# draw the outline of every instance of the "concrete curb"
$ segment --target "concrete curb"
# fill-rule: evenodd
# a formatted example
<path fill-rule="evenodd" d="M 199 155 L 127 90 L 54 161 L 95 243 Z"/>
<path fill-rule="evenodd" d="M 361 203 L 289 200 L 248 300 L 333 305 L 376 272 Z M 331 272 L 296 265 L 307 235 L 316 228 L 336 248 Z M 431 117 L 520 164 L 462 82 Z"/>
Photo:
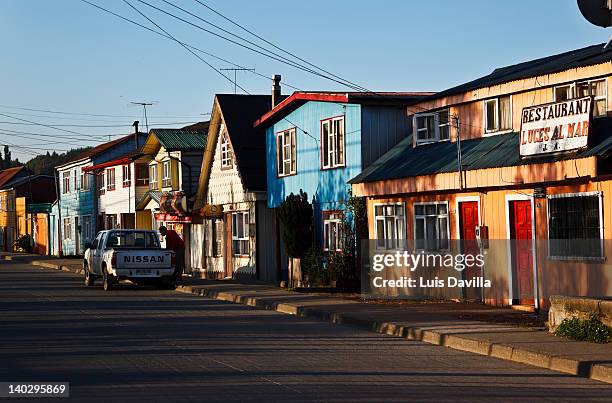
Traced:
<path fill-rule="evenodd" d="M 380 333 L 428 343 L 514 362 L 530 365 L 568 374 L 587 378 L 612 384 L 612 367 L 595 362 L 578 360 L 527 349 L 507 344 L 496 343 L 483 340 L 476 340 L 427 328 L 400 325 L 392 322 L 379 322 L 301 306 L 287 303 L 280 303 L 268 298 L 243 295 L 236 292 L 222 292 L 189 286 L 179 286 L 176 291 L 190 293 L 215 299 L 312 319 L 338 324 L 345 324 Z"/>

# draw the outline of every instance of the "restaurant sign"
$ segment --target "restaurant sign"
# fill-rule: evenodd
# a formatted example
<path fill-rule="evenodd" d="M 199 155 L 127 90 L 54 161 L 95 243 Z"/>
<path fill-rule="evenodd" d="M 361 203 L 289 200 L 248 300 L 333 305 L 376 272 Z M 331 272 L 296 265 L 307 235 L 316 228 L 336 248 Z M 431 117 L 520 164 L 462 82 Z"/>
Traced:
<path fill-rule="evenodd" d="M 568 151 L 587 147 L 591 112 L 592 97 L 574 99 L 548 104 L 523 108 L 521 116 L 520 151 L 520 157 Z"/>

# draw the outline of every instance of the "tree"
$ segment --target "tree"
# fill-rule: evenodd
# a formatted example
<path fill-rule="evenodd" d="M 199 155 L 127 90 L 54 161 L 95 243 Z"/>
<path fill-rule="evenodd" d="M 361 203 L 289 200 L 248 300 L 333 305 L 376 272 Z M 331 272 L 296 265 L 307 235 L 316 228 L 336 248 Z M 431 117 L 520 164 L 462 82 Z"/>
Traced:
<path fill-rule="evenodd" d="M 3 167 L 4 169 L 9 168 L 11 167 L 12 163 L 11 153 L 8 145 L 4 145 L 4 162 Z"/>
<path fill-rule="evenodd" d="M 302 258 L 311 246 L 313 241 L 313 210 L 312 206 L 308 201 L 307 194 L 300 189 L 299 195 L 289 194 L 280 206 L 278 212 L 280 221 L 283 225 L 282 232 L 283 240 L 289 257 L 294 258 Z"/>

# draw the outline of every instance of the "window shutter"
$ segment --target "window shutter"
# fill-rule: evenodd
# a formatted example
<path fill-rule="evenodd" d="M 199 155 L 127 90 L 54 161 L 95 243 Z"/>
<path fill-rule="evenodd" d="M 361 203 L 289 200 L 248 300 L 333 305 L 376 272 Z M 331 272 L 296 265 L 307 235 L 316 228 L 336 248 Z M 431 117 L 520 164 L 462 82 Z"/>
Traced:
<path fill-rule="evenodd" d="M 179 167 L 179 163 L 176 159 L 172 159 L 170 164 L 172 183 L 172 189 L 175 190 L 179 190 L 180 188 Z"/>

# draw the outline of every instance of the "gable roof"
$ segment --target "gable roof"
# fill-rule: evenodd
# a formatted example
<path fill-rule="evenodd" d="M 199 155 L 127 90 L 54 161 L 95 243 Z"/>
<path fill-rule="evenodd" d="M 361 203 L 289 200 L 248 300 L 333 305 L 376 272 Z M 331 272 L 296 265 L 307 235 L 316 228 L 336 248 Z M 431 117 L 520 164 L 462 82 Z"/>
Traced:
<path fill-rule="evenodd" d="M 521 159 L 519 151 L 519 133 L 504 134 L 461 141 L 462 166 L 464 170 L 472 170 L 523 165 L 537 163 L 543 163 L 596 156 L 606 158 L 612 155 L 612 118 L 599 118 L 593 120 L 590 127 L 589 144 L 588 149 L 560 154 L 553 154 Z M 446 141 L 413 147 L 413 137 L 411 134 L 354 178 L 348 182 L 352 184 L 372 182 L 384 180 L 408 178 L 418 176 L 454 172 L 458 171 L 457 162 L 457 143 Z"/>
<path fill-rule="evenodd" d="M 231 141 L 238 168 L 245 188 L 251 191 L 266 191 L 266 143 L 264 127 L 254 127 L 254 122 L 271 108 L 271 95 L 252 95 L 218 94 L 216 96 L 220 111 L 223 117 L 226 129 Z"/>
<path fill-rule="evenodd" d="M 203 150 L 206 143 L 207 130 L 196 130 L 184 128 L 178 129 L 155 128 L 150 130 L 149 137 L 145 143 L 146 145 L 149 141 L 150 136 L 155 136 L 159 142 L 166 150 L 171 151 L 194 149 L 199 149 Z"/>
<path fill-rule="evenodd" d="M 9 184 L 10 184 L 17 175 L 21 173 L 26 173 L 27 171 L 25 166 L 17 166 L 19 167 L 14 167 L 6 169 L 0 171 L 0 187 L 3 187 Z"/>
<path fill-rule="evenodd" d="M 467 92 L 478 89 L 521 79 L 554 73 L 574 68 L 589 66 L 608 62 L 612 60 L 612 47 L 603 50 L 604 43 L 562 53 L 496 69 L 490 74 L 460 85 L 445 90 L 434 94 L 426 99 L 429 100 Z"/>
<path fill-rule="evenodd" d="M 308 101 L 313 101 L 343 103 L 376 104 L 374 105 L 394 105 L 407 106 L 418 102 L 435 93 L 432 92 L 303 92 L 295 92 L 277 105 L 271 110 L 261 116 L 254 124 L 255 126 L 270 125 L 274 123 Z"/>

